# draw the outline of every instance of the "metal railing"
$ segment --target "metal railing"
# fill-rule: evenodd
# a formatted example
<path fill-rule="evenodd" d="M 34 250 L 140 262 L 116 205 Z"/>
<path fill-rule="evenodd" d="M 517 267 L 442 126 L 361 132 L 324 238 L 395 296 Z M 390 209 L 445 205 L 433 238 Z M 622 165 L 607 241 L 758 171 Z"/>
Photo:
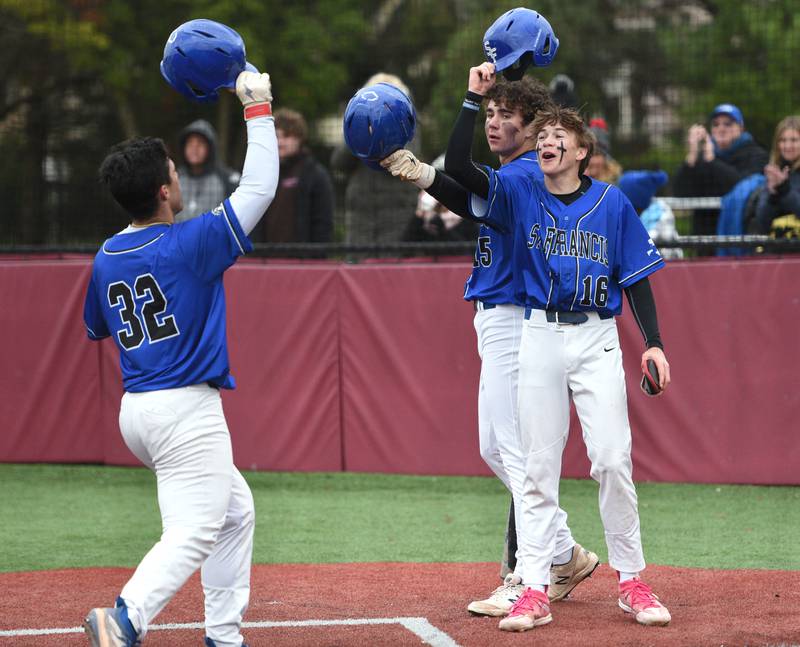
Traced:
<path fill-rule="evenodd" d="M 250 256 L 273 258 L 319 259 L 359 260 L 366 258 L 383 258 L 444 257 L 473 256 L 476 243 L 469 241 L 452 242 L 402 242 L 378 244 L 314 243 L 256 243 Z M 776 238 L 760 235 L 724 236 L 697 236 L 691 235 L 668 240 L 654 239 L 659 248 L 705 249 L 712 247 L 724 249 L 731 248 L 742 248 L 754 251 L 774 253 L 800 253 L 800 239 Z M 0 254 L 27 255 L 41 255 L 96 254 L 99 245 L 92 244 L 54 245 L 53 246 L 9 245 L 0 246 Z"/>

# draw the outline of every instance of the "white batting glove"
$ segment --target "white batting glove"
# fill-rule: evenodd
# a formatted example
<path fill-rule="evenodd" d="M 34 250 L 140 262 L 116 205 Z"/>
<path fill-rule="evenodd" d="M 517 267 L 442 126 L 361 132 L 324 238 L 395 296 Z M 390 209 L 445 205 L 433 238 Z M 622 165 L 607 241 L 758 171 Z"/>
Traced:
<path fill-rule="evenodd" d="M 271 84 L 269 74 L 246 71 L 242 71 L 237 78 L 235 91 L 244 108 L 244 114 L 245 120 L 272 115 L 271 104 L 273 98 L 271 92 Z"/>
<path fill-rule="evenodd" d="M 412 182 L 418 187 L 425 190 L 431 186 L 435 178 L 435 169 L 430 165 L 420 162 L 413 153 L 405 149 L 400 149 L 379 162 L 381 166 L 394 176 L 399 178 L 404 181 Z"/>

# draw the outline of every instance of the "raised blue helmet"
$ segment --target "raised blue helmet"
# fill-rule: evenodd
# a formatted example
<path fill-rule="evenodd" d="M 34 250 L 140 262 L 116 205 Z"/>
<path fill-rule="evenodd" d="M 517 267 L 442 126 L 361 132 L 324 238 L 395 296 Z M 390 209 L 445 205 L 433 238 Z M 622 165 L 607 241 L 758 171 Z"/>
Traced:
<path fill-rule="evenodd" d="M 212 102 L 218 98 L 218 91 L 224 88 L 234 89 L 237 76 L 244 70 L 257 71 L 255 67 L 247 62 L 244 41 L 236 31 L 226 25 L 207 19 L 195 19 L 182 24 L 171 33 L 166 43 L 160 67 L 162 75 L 171 86 L 189 99 L 200 102 Z"/>
<path fill-rule="evenodd" d="M 358 90 L 348 103 L 344 116 L 343 129 L 345 142 L 352 153 L 373 169 L 382 170 L 378 162 L 394 152 L 407 146 L 414 136 L 416 124 L 416 111 L 409 97 L 397 87 L 387 83 L 377 83 Z"/>
<path fill-rule="evenodd" d="M 483 48 L 487 61 L 494 63 L 496 72 L 502 72 L 507 79 L 514 81 L 521 79 L 529 65 L 546 66 L 551 63 L 560 44 L 549 22 L 539 13 L 530 9 L 520 7 L 508 11 L 500 16 L 487 30 L 483 39 Z"/>

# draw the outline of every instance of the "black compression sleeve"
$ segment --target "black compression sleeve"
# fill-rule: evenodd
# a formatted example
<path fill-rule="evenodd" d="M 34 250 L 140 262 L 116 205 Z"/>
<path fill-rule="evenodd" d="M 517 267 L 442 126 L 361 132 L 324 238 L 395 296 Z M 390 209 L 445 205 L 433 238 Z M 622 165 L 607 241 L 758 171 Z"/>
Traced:
<path fill-rule="evenodd" d="M 448 175 L 470 192 L 484 199 L 488 198 L 489 192 L 489 180 L 487 174 L 472 161 L 471 152 L 476 119 L 483 97 L 468 91 L 450 136 L 445 159 L 445 168 Z"/>
<path fill-rule="evenodd" d="M 649 280 L 646 276 L 624 290 L 636 321 L 644 337 L 647 348 L 656 347 L 664 349 L 659 332 L 655 302 Z"/>
<path fill-rule="evenodd" d="M 444 173 L 436 171 L 434 182 L 426 191 L 439 202 L 456 214 L 462 217 L 471 218 L 468 207 L 469 194 L 463 187 L 450 177 Z"/>

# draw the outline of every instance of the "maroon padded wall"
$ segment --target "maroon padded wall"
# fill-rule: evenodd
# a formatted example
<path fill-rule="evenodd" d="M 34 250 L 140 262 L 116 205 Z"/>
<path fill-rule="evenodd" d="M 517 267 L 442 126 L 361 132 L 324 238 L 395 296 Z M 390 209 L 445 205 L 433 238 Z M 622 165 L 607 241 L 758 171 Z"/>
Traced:
<path fill-rule="evenodd" d="M 423 474 L 489 474 L 477 450 L 476 400 L 479 368 L 470 306 L 460 298 L 470 268 L 468 262 L 344 264 L 264 263 L 245 259 L 226 273 L 230 357 L 239 389 L 223 394 L 237 465 L 247 469 L 329 471 L 342 470 Z M 634 475 L 636 480 L 800 484 L 800 404 L 795 375 L 800 359 L 795 333 L 800 316 L 800 259 L 780 259 L 673 262 L 652 278 L 662 332 L 675 381 L 663 398 L 646 398 L 638 389 L 641 337 L 629 315 L 619 317 L 634 441 Z M 82 326 L 82 304 L 92 259 L 0 261 L 0 357 L 0 462 L 95 462 L 137 464 L 120 439 L 117 422 L 120 387 L 118 360 L 112 342 L 89 343 Z M 564 457 L 564 476 L 587 477 L 588 464 L 576 421 Z"/>
<path fill-rule="evenodd" d="M 425 474 L 489 474 L 477 450 L 477 401 L 479 369 L 474 331 L 472 327 L 472 306 L 460 298 L 468 269 L 461 265 L 409 265 L 350 267 L 341 272 L 342 286 L 340 305 L 343 419 L 345 468 L 354 471 L 394 472 Z"/>

